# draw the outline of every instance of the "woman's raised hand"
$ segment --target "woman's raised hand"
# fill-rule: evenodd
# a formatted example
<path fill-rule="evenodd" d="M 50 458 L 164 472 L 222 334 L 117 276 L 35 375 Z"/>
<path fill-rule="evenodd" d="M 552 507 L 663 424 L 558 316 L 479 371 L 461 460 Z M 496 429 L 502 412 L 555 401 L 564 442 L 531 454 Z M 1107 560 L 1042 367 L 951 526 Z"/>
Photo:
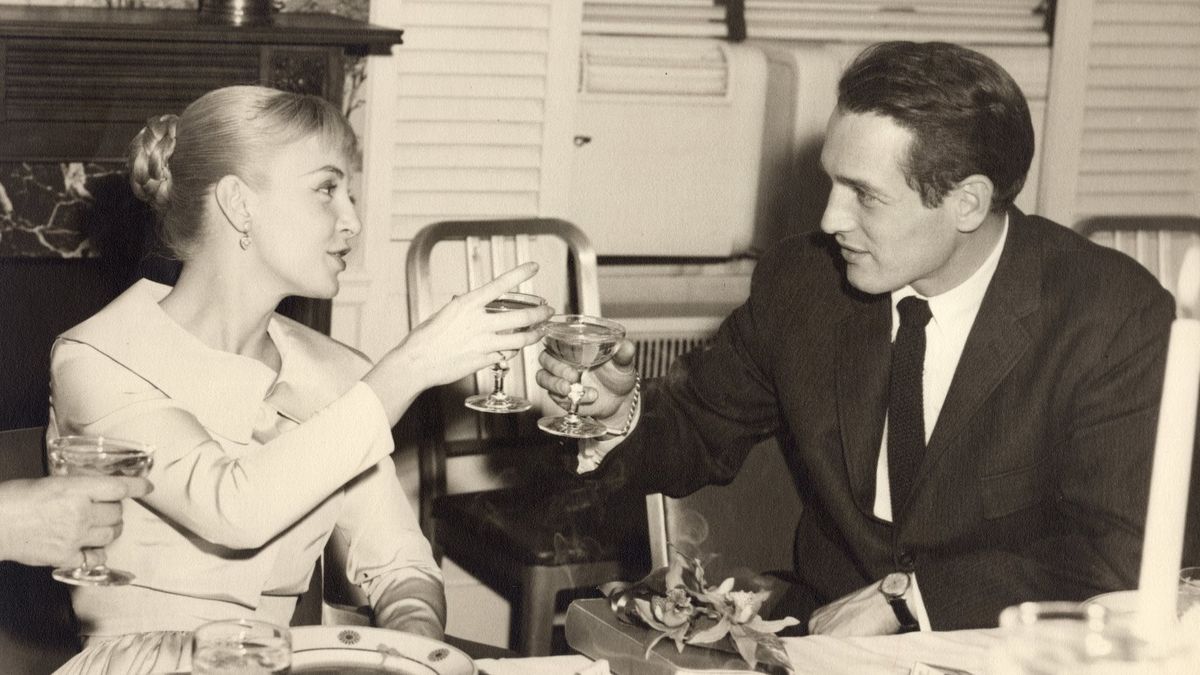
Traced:
<path fill-rule="evenodd" d="M 456 381 L 503 359 L 502 351 L 520 349 L 539 340 L 542 333 L 535 327 L 554 314 L 549 305 L 496 313 L 486 312 L 485 305 L 536 274 L 538 267 L 536 263 L 526 263 L 504 273 L 481 287 L 457 296 L 411 331 L 397 346 L 384 355 L 362 380 L 375 389 L 393 425 L 420 392 L 427 388 Z"/>

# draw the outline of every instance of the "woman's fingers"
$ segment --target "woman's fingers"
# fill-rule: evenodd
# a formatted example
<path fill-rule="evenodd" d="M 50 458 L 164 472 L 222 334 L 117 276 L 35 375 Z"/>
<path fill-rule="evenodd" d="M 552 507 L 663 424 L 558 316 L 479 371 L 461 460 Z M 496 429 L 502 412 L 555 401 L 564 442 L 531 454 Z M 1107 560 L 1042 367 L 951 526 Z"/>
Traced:
<path fill-rule="evenodd" d="M 112 543 L 120 534 L 122 530 L 122 526 L 118 524 L 111 526 L 99 526 L 90 528 L 84 535 L 78 545 L 82 548 L 102 548 Z"/>
<path fill-rule="evenodd" d="M 504 293 L 513 290 L 521 283 L 533 277 L 539 269 L 538 264 L 533 262 L 527 262 L 511 269 L 498 276 L 489 282 L 465 294 L 461 298 L 484 305 Z"/>
<path fill-rule="evenodd" d="M 119 502 L 93 503 L 89 512 L 90 525 L 94 527 L 105 527 L 119 525 L 122 521 L 122 506 Z"/>
<path fill-rule="evenodd" d="M 487 331 L 498 333 L 513 332 L 529 333 L 537 337 L 525 344 L 530 344 L 540 338 L 542 334 L 540 326 L 553 315 L 554 310 L 546 304 L 534 307 L 489 313 L 483 321 Z"/>

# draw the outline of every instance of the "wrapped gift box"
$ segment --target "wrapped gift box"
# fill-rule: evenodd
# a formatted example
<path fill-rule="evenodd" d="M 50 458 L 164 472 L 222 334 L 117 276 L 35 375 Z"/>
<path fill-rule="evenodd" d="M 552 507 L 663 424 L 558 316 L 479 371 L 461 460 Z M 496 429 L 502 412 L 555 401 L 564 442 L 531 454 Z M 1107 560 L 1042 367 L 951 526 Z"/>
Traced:
<path fill-rule="evenodd" d="M 659 641 L 647 659 L 644 648 L 657 632 L 620 621 L 612 611 L 607 599 L 587 599 L 574 601 L 568 608 L 565 627 L 566 640 L 572 648 L 591 658 L 608 660 L 611 671 L 617 675 L 658 675 L 776 673 L 787 672 L 779 669 L 772 670 L 760 665 L 758 670 L 751 669 L 735 652 L 688 646 L 680 653 L 670 638 Z"/>

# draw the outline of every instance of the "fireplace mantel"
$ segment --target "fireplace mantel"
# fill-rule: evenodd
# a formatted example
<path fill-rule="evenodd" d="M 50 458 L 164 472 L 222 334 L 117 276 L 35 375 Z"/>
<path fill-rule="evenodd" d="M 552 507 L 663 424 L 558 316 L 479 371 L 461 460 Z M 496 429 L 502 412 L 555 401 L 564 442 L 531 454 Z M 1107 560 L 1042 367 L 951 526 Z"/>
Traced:
<path fill-rule="evenodd" d="M 205 91 L 227 85 L 255 83 L 320 95 L 341 105 L 345 57 L 389 53 L 391 46 L 401 42 L 402 30 L 381 27 L 339 16 L 320 14 L 276 13 L 270 25 L 233 26 L 205 20 L 194 10 L 166 10 L 0 6 L 0 161 L 68 162 L 120 160 L 129 140 L 151 115 L 178 111 Z"/>
<path fill-rule="evenodd" d="M 153 213 L 131 193 L 123 166 L 126 146 L 151 115 L 181 112 L 187 104 L 209 90 L 233 84 L 259 84 L 319 95 L 342 107 L 342 90 L 351 56 L 389 53 L 403 32 L 333 15 L 278 13 L 269 26 L 233 26 L 203 21 L 195 10 L 163 10 L 0 6 L 0 318 L 0 374 L 0 429 L 46 424 L 50 344 L 56 335 L 98 310 L 140 275 L 171 283 L 179 266 L 154 255 Z M 330 301 L 288 298 L 280 311 L 326 333 L 330 329 Z"/>

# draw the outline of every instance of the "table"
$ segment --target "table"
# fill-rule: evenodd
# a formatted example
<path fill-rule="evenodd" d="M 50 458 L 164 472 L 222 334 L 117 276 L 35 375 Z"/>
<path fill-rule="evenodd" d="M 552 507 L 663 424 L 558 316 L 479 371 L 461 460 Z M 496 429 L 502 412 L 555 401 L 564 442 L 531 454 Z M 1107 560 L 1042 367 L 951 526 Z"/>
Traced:
<path fill-rule="evenodd" d="M 923 632 L 878 637 L 840 638 L 817 636 L 783 639 L 797 674 L 862 675 L 909 675 L 916 662 L 962 670 L 978 675 L 984 674 L 989 651 L 1000 641 L 1000 629 L 984 629 L 940 632 Z M 592 660 L 582 655 L 527 658 L 487 658 L 476 660 L 481 675 L 574 675 L 592 664 Z"/>

